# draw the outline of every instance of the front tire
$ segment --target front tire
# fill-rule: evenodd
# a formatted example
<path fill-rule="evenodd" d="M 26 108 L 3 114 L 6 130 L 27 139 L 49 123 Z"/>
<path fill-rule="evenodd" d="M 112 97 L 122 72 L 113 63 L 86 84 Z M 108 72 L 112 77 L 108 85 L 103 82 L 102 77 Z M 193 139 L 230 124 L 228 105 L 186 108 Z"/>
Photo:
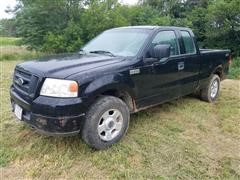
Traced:
<path fill-rule="evenodd" d="M 128 108 L 126 104 L 120 99 L 116 97 L 110 96 L 103 96 L 98 99 L 90 108 L 86 114 L 86 119 L 83 126 L 82 133 L 82 138 L 87 144 L 93 148 L 98 149 L 104 149 L 120 141 L 125 134 L 127 130 L 129 125 L 130 113 Z"/>
<path fill-rule="evenodd" d="M 215 75 L 212 75 L 208 84 L 204 89 L 202 89 L 200 93 L 201 99 L 207 102 L 212 102 L 216 101 L 217 97 L 218 99 L 220 88 L 220 79 L 218 75 L 214 74 Z"/>

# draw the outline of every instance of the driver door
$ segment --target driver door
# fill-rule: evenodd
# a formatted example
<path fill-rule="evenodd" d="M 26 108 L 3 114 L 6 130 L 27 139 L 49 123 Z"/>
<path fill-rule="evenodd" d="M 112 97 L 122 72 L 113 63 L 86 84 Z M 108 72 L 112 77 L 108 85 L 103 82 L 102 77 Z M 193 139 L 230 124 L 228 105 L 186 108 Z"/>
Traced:
<path fill-rule="evenodd" d="M 156 60 L 156 61 L 150 64 L 149 63 L 145 63 L 143 68 L 141 72 L 142 72 L 141 85 L 142 93 L 142 97 L 139 103 L 142 106 L 144 106 L 156 104 L 176 98 L 180 96 L 180 92 L 181 72 L 184 68 L 183 59 L 179 57 L 180 51 L 178 40 L 175 31 L 169 30 L 165 30 L 163 31 L 159 31 L 153 39 L 152 41 L 151 48 L 157 45 L 162 44 L 170 45 L 170 57 L 164 59 L 164 61 L 160 60 Z M 145 58 L 151 58 L 148 52 Z"/>

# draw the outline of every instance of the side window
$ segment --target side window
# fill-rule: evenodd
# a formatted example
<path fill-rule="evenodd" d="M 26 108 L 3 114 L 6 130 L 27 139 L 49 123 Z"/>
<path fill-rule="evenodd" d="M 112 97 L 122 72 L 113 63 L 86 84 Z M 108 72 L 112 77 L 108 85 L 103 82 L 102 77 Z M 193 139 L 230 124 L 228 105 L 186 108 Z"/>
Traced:
<path fill-rule="evenodd" d="M 170 55 L 177 55 L 179 54 L 179 50 L 178 41 L 174 32 L 175 31 L 162 31 L 158 33 L 155 37 L 152 42 L 153 46 L 155 46 L 161 44 L 166 44 L 170 45 L 171 50 Z"/>
<path fill-rule="evenodd" d="M 192 38 L 190 34 L 188 33 L 190 32 L 185 31 L 181 31 L 182 39 L 183 37 L 183 42 L 185 47 L 185 51 L 187 51 L 184 53 L 189 54 L 196 53 L 196 49 Z"/>

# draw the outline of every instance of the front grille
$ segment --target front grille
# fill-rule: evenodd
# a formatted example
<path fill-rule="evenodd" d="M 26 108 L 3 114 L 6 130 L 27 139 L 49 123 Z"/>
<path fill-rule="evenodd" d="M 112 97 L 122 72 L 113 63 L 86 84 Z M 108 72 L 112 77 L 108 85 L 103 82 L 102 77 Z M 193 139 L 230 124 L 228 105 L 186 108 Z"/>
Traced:
<path fill-rule="evenodd" d="M 27 95 L 31 97 L 35 97 L 34 96 L 38 82 L 38 78 L 39 79 L 37 76 L 33 75 L 30 73 L 23 70 L 15 69 L 13 81 L 13 84 L 16 89 L 23 94 Z"/>

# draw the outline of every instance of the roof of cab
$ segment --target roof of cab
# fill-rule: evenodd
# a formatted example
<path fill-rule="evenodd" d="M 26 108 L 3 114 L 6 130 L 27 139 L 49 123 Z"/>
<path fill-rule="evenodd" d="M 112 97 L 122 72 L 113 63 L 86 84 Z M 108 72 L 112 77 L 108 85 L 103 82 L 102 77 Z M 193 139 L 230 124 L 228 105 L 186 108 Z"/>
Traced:
<path fill-rule="evenodd" d="M 183 27 L 169 26 L 152 26 L 147 25 L 143 26 L 128 26 L 113 28 L 114 29 L 148 29 L 152 30 L 159 29 L 174 29 L 178 30 L 176 29 L 181 30 L 190 30 L 190 28 Z"/>

